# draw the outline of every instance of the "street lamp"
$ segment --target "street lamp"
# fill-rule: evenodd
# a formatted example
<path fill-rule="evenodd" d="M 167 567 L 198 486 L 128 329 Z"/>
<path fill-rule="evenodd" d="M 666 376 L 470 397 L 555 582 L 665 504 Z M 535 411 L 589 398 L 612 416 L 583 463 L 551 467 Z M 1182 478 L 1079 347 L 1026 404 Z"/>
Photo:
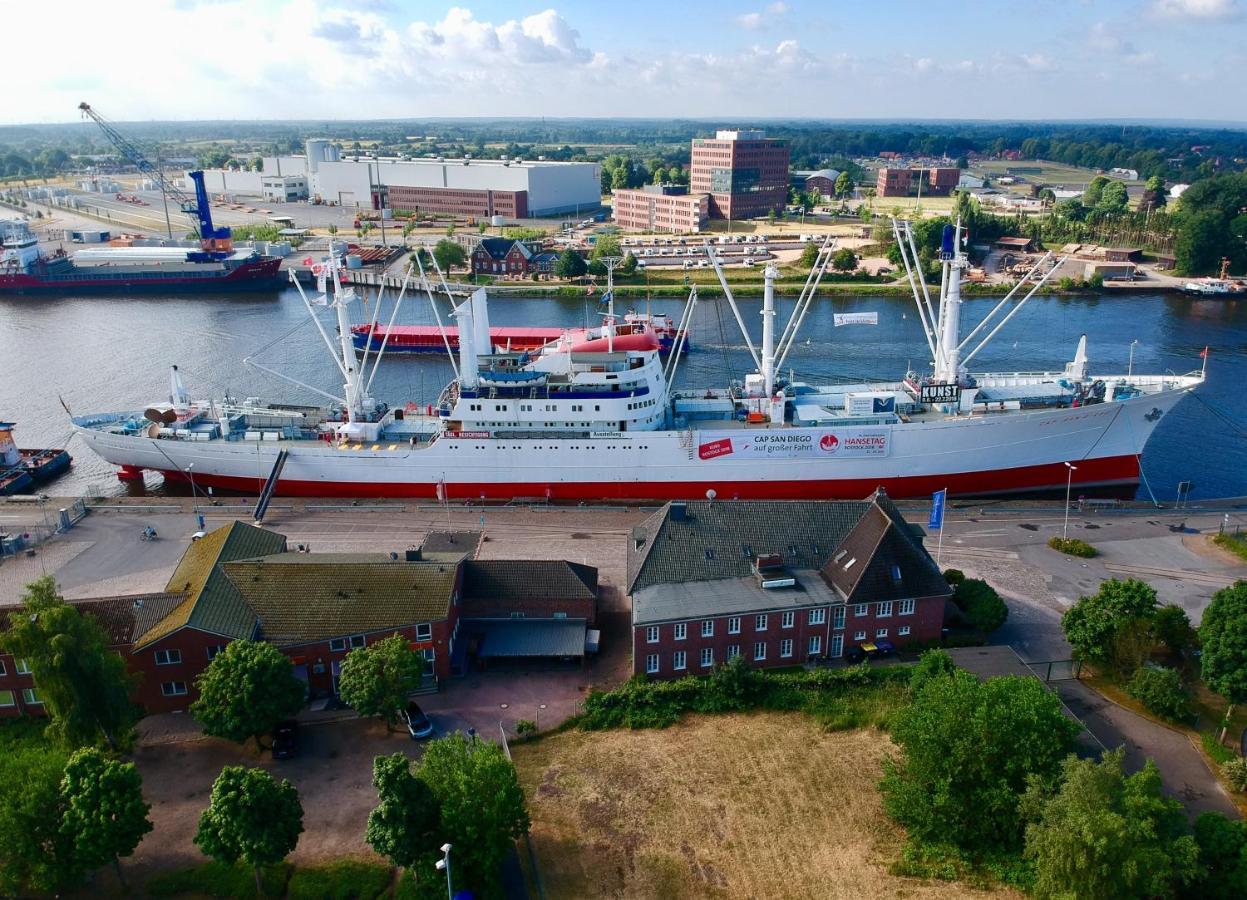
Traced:
<path fill-rule="evenodd" d="M 1131 342 L 1129 350 L 1128 379 L 1132 376 L 1134 348 L 1138 341 L 1137 339 Z"/>
<path fill-rule="evenodd" d="M 192 498 L 193 504 L 197 497 L 194 480 L 193 479 L 193 463 L 189 463 L 186 468 L 192 491 Z"/>
<path fill-rule="evenodd" d="M 445 842 L 440 848 L 444 858 L 438 860 L 435 865 L 438 870 L 446 872 L 447 884 L 448 900 L 453 900 L 451 877 L 450 854 L 453 845 Z"/>
<path fill-rule="evenodd" d="M 1063 540 L 1068 540 L 1068 528 L 1069 516 L 1070 496 L 1072 484 L 1072 474 L 1078 468 L 1069 462 L 1064 463 L 1068 470 L 1067 475 L 1067 490 L 1065 504 L 1065 510 L 1063 534 Z"/>

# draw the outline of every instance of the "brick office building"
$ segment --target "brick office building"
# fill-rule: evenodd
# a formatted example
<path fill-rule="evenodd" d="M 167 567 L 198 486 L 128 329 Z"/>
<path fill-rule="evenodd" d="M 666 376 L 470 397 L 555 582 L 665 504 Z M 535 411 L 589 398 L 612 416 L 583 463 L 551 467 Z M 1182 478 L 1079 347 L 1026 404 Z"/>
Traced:
<path fill-rule="evenodd" d="M 961 177 L 960 168 L 936 167 L 915 169 L 883 167 L 878 170 L 876 182 L 876 197 L 902 197 L 918 193 L 920 182 L 922 196 L 949 196 L 958 188 Z"/>
<path fill-rule="evenodd" d="M 790 149 L 786 141 L 766 138 L 763 131 L 721 131 L 712 139 L 696 139 L 692 141 L 690 172 L 690 193 L 709 193 L 709 215 L 714 218 L 741 219 L 765 215 L 772 210 L 781 211 L 787 202 Z"/>
<path fill-rule="evenodd" d="M 387 187 L 388 202 L 391 209 L 400 214 L 421 213 L 439 213 L 465 217 L 485 218 L 498 215 L 510 218 L 528 218 L 528 200 L 527 191 L 515 191 L 409 186 L 394 184 Z M 374 208 L 380 207 L 374 202 Z"/>
<path fill-rule="evenodd" d="M 710 196 L 705 193 L 690 194 L 682 185 L 647 185 L 639 189 L 615 190 L 612 196 L 612 218 L 619 227 L 652 232 L 697 233 L 705 226 L 709 218 Z"/>
<path fill-rule="evenodd" d="M 881 490 L 865 501 L 672 503 L 633 532 L 629 555 L 629 589 L 633 599 L 633 671 L 663 678 L 705 673 L 738 654 L 757 667 L 797 665 L 813 658 L 840 658 L 848 648 L 884 638 L 899 646 L 939 638 L 950 589 L 918 537 Z"/>
<path fill-rule="evenodd" d="M 239 521 L 215 530 L 188 547 L 163 593 L 71 601 L 80 611 L 97 619 L 109 634 L 111 648 L 125 657 L 128 669 L 139 677 L 135 700 L 148 712 L 184 711 L 196 697 L 194 681 L 230 640 L 247 639 L 270 641 L 292 660 L 295 675 L 307 683 L 310 699 L 336 695 L 341 664 L 348 653 L 398 632 L 429 662 L 428 686 L 466 671 L 470 638 L 481 657 L 582 657 L 596 648 L 597 569 L 562 561 L 536 560 L 473 561 L 481 542 L 480 532 L 433 532 L 419 548 L 397 553 L 308 554 L 286 552 L 286 537 Z M 36 686 L 24 664 L 0 650 L 0 716 L 42 713 Z M 13 608 L 0 611 L 0 628 L 5 627 Z M 471 592 L 465 602 L 465 579 Z"/>

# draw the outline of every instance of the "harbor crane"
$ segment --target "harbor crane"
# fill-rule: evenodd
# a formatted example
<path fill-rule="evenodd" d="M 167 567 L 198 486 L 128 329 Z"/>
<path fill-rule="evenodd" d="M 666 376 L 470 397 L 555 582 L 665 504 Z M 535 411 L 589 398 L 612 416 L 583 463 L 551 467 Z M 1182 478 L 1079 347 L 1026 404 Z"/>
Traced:
<path fill-rule="evenodd" d="M 195 186 L 195 194 L 193 198 L 170 181 L 160 167 L 150 162 L 138 147 L 121 133 L 86 102 L 81 102 L 78 109 L 97 124 L 126 161 L 132 164 L 142 173 L 159 184 L 166 201 L 171 197 L 177 202 L 182 211 L 188 215 L 198 230 L 201 250 L 211 258 L 222 258 L 233 252 L 232 235 L 230 227 L 214 225 L 204 180 L 204 173 L 200 170 L 187 173 Z M 172 234 L 166 205 L 166 223 L 171 238 Z"/>

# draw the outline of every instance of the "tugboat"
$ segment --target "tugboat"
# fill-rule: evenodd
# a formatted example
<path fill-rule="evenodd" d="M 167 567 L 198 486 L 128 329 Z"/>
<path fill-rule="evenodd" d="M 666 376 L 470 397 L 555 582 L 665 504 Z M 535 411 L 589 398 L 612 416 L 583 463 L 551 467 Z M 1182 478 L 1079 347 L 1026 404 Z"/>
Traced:
<path fill-rule="evenodd" d="M 51 448 L 43 449 L 18 449 L 12 436 L 13 423 L 0 422 L 0 496 L 26 492 L 36 485 L 50 481 L 67 470 L 72 460 L 70 454 L 64 449 Z"/>

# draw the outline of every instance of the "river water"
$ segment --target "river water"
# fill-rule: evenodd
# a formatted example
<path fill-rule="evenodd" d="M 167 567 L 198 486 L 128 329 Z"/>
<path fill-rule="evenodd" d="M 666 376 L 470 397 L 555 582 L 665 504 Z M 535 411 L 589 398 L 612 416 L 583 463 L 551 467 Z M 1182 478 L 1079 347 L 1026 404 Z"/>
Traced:
<path fill-rule="evenodd" d="M 317 404 L 317 396 L 243 364 L 246 357 L 327 391 L 340 391 L 336 369 L 296 290 L 250 296 L 0 298 L 0 419 L 16 422 L 19 446 L 64 446 L 71 432 L 59 398 L 75 413 L 134 409 L 168 398 L 168 366 L 177 363 L 192 397 L 250 397 Z M 1058 370 L 1072 357 L 1079 335 L 1086 333 L 1093 372 L 1125 372 L 1132 340 L 1136 372 L 1197 370 L 1202 348 L 1209 346 L 1208 380 L 1196 399 L 1185 399 L 1159 426 L 1145 452 L 1140 495 L 1173 500 L 1180 480 L 1193 481 L 1192 497 L 1247 496 L 1247 302 L 1194 299 L 1178 295 L 1116 292 L 1109 296 L 1035 297 L 971 363 L 972 370 Z M 825 382 L 899 378 L 911 366 L 922 371 L 930 361 L 915 308 L 909 297 L 835 296 L 817 299 L 785 366 L 799 379 Z M 676 386 L 719 386 L 752 370 L 749 355 L 727 303 L 708 299 L 696 308 L 691 331 L 693 350 L 680 364 Z M 371 394 L 392 404 L 433 402 L 452 371 L 444 356 L 392 356 L 383 361 Z M 578 325 L 599 322 L 596 296 L 576 299 L 498 297 L 490 302 L 492 325 Z M 57 495 L 123 492 L 108 466 L 74 440 L 74 468 L 50 489 Z M 397 320 L 401 324 L 432 324 L 433 318 L 427 298 L 405 301 Z M 879 325 L 833 327 L 832 312 L 878 312 Z M 967 301 L 963 308 L 963 335 L 997 302 L 986 298 Z M 757 342 L 761 329 L 759 299 L 741 301 L 744 320 Z M 648 308 L 678 317 L 684 301 L 655 299 Z M 778 302 L 780 328 L 793 305 L 791 297 Z M 352 320 L 364 321 L 372 314 L 357 304 Z M 385 300 L 381 322 L 388 321 L 391 306 Z M 321 309 L 331 339 L 334 325 Z"/>

